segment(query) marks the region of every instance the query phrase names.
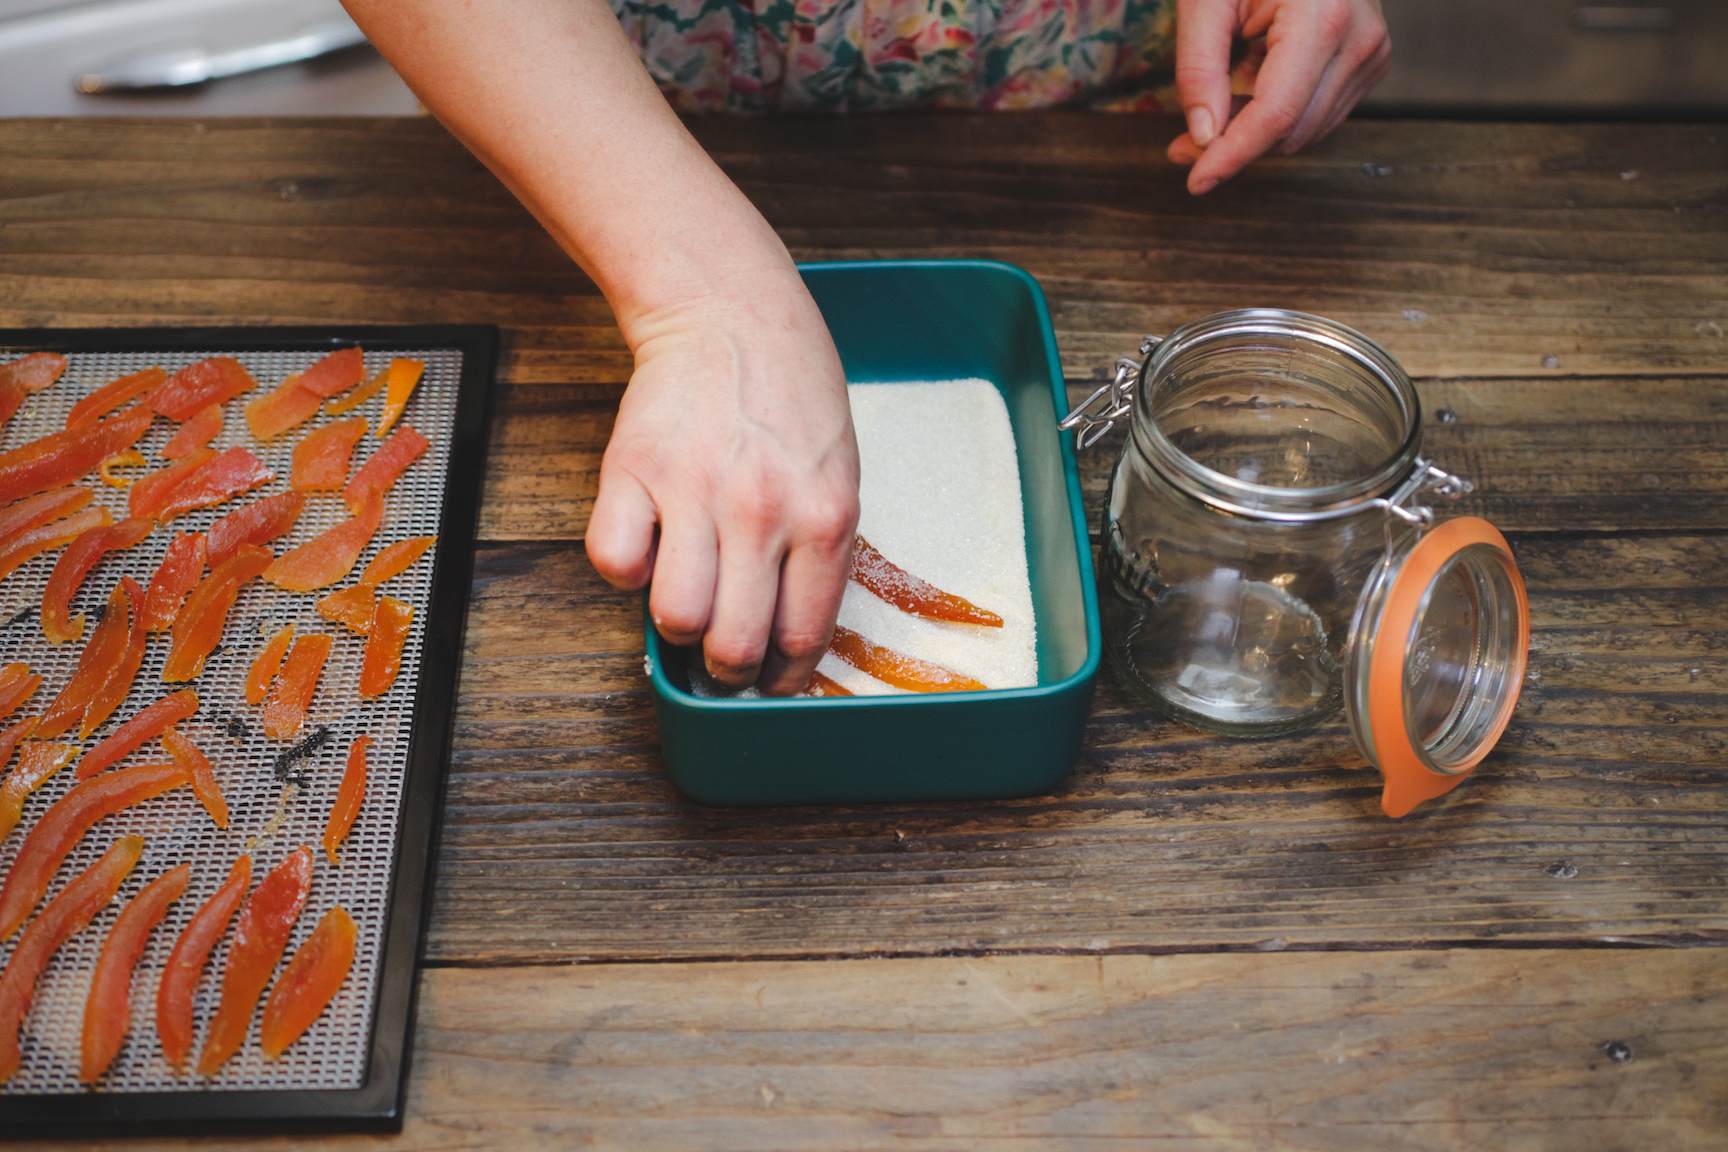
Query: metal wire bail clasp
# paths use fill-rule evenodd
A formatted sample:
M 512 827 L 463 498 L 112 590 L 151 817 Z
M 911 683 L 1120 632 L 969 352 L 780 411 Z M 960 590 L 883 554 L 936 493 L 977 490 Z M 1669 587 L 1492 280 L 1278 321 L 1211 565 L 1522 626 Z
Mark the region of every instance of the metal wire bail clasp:
M 1391 545 L 1392 527 L 1400 522 L 1413 530 L 1418 536 L 1433 525 L 1435 517 L 1432 507 L 1418 498 L 1454 501 L 1473 491 L 1474 485 L 1464 477 L 1445 471 L 1423 457 L 1417 457 L 1411 474 L 1394 492 L 1378 501 L 1387 514 L 1388 549 Z
M 1081 450 L 1091 447 L 1107 434 L 1116 421 L 1127 415 L 1132 409 L 1135 393 L 1151 355 L 1162 341 L 1161 337 L 1147 335 L 1138 348 L 1138 357 L 1123 356 L 1117 360 L 1113 378 L 1098 387 L 1058 423 L 1061 430 L 1077 429 L 1076 444 Z

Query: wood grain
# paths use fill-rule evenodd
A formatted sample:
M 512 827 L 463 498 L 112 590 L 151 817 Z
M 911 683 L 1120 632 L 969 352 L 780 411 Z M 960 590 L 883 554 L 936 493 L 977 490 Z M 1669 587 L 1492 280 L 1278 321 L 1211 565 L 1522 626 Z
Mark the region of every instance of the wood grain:
M 1728 959 L 1721 949 L 1654 953 L 1577 949 L 1160 957 L 991 957 L 830 963 L 734 963 L 427 971 L 424 977 L 407 1129 L 390 1147 L 405 1149 L 902 1149 L 914 1150 L 1147 1148 L 1359 1152 L 1531 1148 L 1714 1150 L 1728 1118 L 1728 1003 L 1720 994 Z M 215 1144 L 126 1141 L 104 1146 L 125 1152 Z M 303 1147 L 287 1138 L 258 1147 Z
M 1719 1148 L 1728 1129 L 1728 586 L 1728 135 L 1721 126 L 1354 123 L 1308 155 L 1265 162 L 1211 198 L 1190 200 L 1161 152 L 1172 125 L 1130 117 L 1043 115 L 699 122 L 694 129 L 803 259 L 987 256 L 1023 265 L 1045 285 L 1075 397 L 1141 336 L 1220 309 L 1263 303 L 1325 313 L 1379 338 L 1421 382 L 1431 455 L 1480 485 L 1460 506 L 1509 529 L 1531 587 L 1535 643 L 1522 707 L 1501 749 L 1454 797 L 1397 824 L 1384 820 L 1342 725 L 1277 743 L 1229 744 L 1155 721 L 1102 684 L 1080 771 L 1055 795 L 1006 803 L 728 812 L 684 803 L 662 776 L 641 656 L 639 601 L 600 584 L 579 546 L 629 356 L 596 290 L 478 164 L 430 121 L 0 121 L 0 325 L 493 322 L 505 332 L 483 522 L 417 1048 L 406 1147 L 848 1148 Z M 1111 443 L 1085 457 L 1085 485 L 1095 513 L 1113 453 Z
M 1713 125 L 1473 125 L 1360 121 L 1305 155 L 1262 162 L 1216 195 L 1193 201 L 1162 154 L 1174 122 L 1077 114 L 697 122 L 697 133 L 802 258 L 989 256 L 1019 263 L 1039 277 L 1051 297 L 1068 373 L 1085 379 L 1140 336 L 1219 309 L 1259 304 L 1319 311 L 1376 335 L 1418 375 L 1666 374 L 1721 370 L 1728 337 L 1721 271 L 1728 259 L 1728 133 Z M 430 121 L 17 121 L 0 124 L 0 324 L 163 324 L 197 322 L 494 322 L 511 332 L 505 375 L 516 382 L 622 380 L 629 361 L 593 288 L 486 172 Z
M 1728 773 L 1728 595 L 1728 536 L 1662 536 L 1637 539 L 1533 536 L 1516 541 L 1530 586 L 1535 638 L 1523 703 L 1502 748 L 1450 801 L 1394 824 L 1377 814 L 1378 776 L 1363 768 L 1340 722 L 1309 736 L 1262 743 L 1221 742 L 1157 720 L 1123 702 L 1104 677 L 1081 769 L 1056 795 L 1008 803 L 727 811 L 684 803 L 663 778 L 642 655 L 639 601 L 603 587 L 575 544 L 488 547 L 479 557 L 430 949 L 438 960 L 485 961 L 934 953 L 976 949 L 1161 950 L 1311 945 L 1627 939 L 1728 944 Z
M 1613 378 L 1424 380 L 1417 383 L 1425 413 L 1425 451 L 1443 465 L 1472 479 L 1478 489 L 1450 511 L 1486 516 L 1507 531 L 1697 529 L 1728 528 L 1728 377 Z M 581 538 L 591 511 L 602 457 L 622 386 L 503 386 L 491 442 L 481 535 L 492 541 Z M 1124 437 L 1117 431 L 1081 457 L 1083 483 L 1093 527 Z M 1076 404 L 1091 388 L 1077 383 L 1069 392 Z

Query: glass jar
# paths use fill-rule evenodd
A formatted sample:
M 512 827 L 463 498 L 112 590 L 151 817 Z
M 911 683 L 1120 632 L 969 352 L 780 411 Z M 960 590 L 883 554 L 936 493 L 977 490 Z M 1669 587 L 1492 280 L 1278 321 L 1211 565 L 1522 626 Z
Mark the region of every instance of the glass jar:
M 1437 526 L 1428 501 L 1468 492 L 1469 484 L 1423 459 L 1418 394 L 1396 361 L 1366 336 L 1322 318 L 1283 310 L 1241 310 L 1214 315 L 1142 344 L 1139 356 L 1120 359 L 1115 376 L 1063 421 L 1087 448 L 1130 412 L 1130 433 L 1114 472 L 1104 513 L 1099 577 L 1107 659 L 1127 693 L 1176 720 L 1230 737 L 1267 737 L 1308 729 L 1344 707 L 1359 749 L 1387 778 L 1382 808 L 1395 816 L 1456 786 L 1499 739 L 1517 701 L 1529 638 L 1524 584 L 1506 540 L 1486 521 L 1461 517 Z

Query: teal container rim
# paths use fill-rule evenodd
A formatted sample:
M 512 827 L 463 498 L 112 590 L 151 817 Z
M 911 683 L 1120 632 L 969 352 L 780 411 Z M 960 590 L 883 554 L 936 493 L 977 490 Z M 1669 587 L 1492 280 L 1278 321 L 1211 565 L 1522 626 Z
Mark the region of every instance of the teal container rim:
M 1024 269 L 1006 262 L 978 259 L 935 259 L 801 262 L 797 266 L 801 274 L 867 270 L 925 270 L 970 268 L 1004 273 L 1019 280 L 1028 289 L 1039 325 L 1052 389 L 1053 428 L 1058 436 L 1070 516 L 1075 539 L 1086 632 L 1086 655 L 1079 668 L 1059 681 L 1017 688 L 948 693 L 914 693 L 878 696 L 717 698 L 699 696 L 676 685 L 664 672 L 663 655 L 666 645 L 652 623 L 646 593 L 643 598 L 648 670 L 654 691 L 684 707 L 716 713 L 765 712 L 816 707 L 835 709 L 862 708 L 868 709 L 938 707 L 955 702 L 1027 701 L 1062 695 L 1094 679 L 1101 661 L 1102 638 L 1089 534 L 1087 530 L 1077 457 L 1072 437 L 1054 427 L 1069 409 L 1066 387 L 1046 298 L 1038 281 Z

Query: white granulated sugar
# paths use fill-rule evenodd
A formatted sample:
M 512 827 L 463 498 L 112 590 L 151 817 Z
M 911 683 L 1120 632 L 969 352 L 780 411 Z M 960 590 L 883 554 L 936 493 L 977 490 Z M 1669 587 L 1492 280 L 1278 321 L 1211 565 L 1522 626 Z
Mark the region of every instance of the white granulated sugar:
M 891 562 L 912 574 L 1001 616 L 1005 625 L 1000 629 L 914 618 L 853 582 L 847 584 L 838 621 L 873 642 L 946 667 L 997 689 L 1035 685 L 1037 679 L 1035 623 L 1030 591 L 1017 454 L 1006 407 L 996 388 L 982 379 L 850 385 L 849 392 L 861 457 L 861 534 Z M 829 655 L 820 662 L 819 670 L 859 696 L 901 692 Z M 691 678 L 698 692 L 708 694 L 714 686 L 698 673 Z

